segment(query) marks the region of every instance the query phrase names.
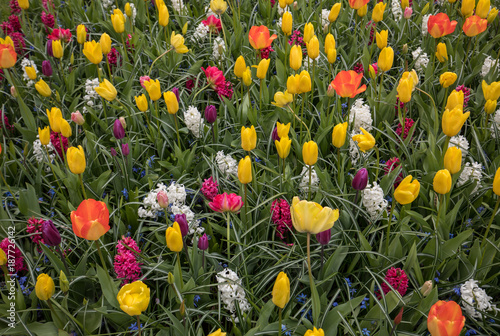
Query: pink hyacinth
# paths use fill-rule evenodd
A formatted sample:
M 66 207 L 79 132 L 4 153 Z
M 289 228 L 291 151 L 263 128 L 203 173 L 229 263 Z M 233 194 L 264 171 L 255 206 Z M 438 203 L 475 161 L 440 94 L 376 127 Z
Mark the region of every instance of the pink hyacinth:
M 26 46 L 25 40 L 23 34 L 19 32 L 14 32 L 10 34 L 11 39 L 13 40 L 16 53 L 21 55 L 24 54 L 24 50 Z
M 393 170 L 398 168 L 401 164 L 400 160 L 396 157 L 394 157 L 387 161 L 385 164 L 384 170 L 386 175 L 393 171 Z M 398 188 L 397 187 L 403 179 L 403 174 L 401 171 L 394 183 L 394 188 Z
M 17 273 L 27 269 L 24 263 L 24 259 L 21 252 L 17 246 L 15 245 L 13 241 L 9 240 L 9 238 L 5 238 L 0 242 L 0 247 L 5 253 L 9 262 L 13 257 L 14 261 L 12 264 L 8 262 L 6 266 L 7 266 L 9 273 L 17 274 Z
M 395 109 L 396 117 L 398 114 L 400 109 L 402 112 L 404 109 L 404 105 L 405 107 L 404 103 L 399 100 L 399 97 L 396 97 L 396 102 Z
M 260 52 L 261 59 L 268 59 L 270 55 L 270 53 L 274 51 L 270 45 L 269 47 L 261 49 Z
M 11 14 L 17 14 L 21 13 L 21 8 L 20 8 L 17 0 L 10 0 L 9 5 L 11 10 Z
M 286 239 L 287 234 L 292 230 L 292 223 L 289 203 L 284 199 L 277 199 L 272 202 L 271 207 L 271 215 L 272 215 L 271 219 L 273 224 L 277 225 L 276 232 L 277 236 L 282 240 Z
M 107 55 L 107 58 L 110 65 L 110 67 L 114 67 L 118 65 L 120 55 L 117 50 L 116 48 L 112 47 L 110 51 Z M 120 59 L 120 63 L 121 65 L 121 61 Z M 145 76 L 143 77 L 148 77 L 146 76 Z M 141 84 L 142 86 L 142 81 Z
M 45 26 L 47 32 L 49 28 L 53 28 L 55 23 L 55 20 L 53 15 L 44 11 L 41 15 L 41 21 Z
M 470 98 L 471 92 L 471 90 L 464 85 L 461 85 L 456 87 L 456 91 L 462 91 L 464 94 L 464 109 L 468 106 L 468 102 Z
M 368 42 L 368 46 L 370 46 L 374 41 L 375 43 L 375 31 L 376 23 L 370 20 L 366 26 L 366 28 L 370 27 L 370 34 Z
M 12 28 L 14 32 L 22 32 L 22 28 L 19 17 L 15 15 L 10 15 L 8 19 L 9 21 L 9 23 Z
M 301 32 L 299 31 L 294 31 L 290 37 L 288 42 L 290 46 L 297 45 L 301 46 L 303 52 L 303 56 L 307 55 L 306 44 L 303 40 L 303 37 Z
M 213 201 L 209 203 L 209 206 L 213 211 L 222 213 L 223 212 L 231 212 L 235 213 L 239 212 L 243 204 L 242 198 L 234 193 L 228 194 L 224 192 L 223 194 L 219 194 L 214 197 Z
M 232 98 L 233 94 L 232 82 L 226 81 L 223 84 L 223 85 L 218 86 L 215 90 L 218 95 L 222 97 L 222 96 L 227 98 L 230 99 Z
M 60 157 L 63 158 L 63 153 L 61 149 L 61 141 L 64 149 L 64 152 L 66 152 L 69 146 L 68 145 L 68 139 L 61 134 L 51 131 L 50 141 Z
M 54 41 L 55 40 L 62 40 L 66 43 L 68 43 L 70 42 L 72 37 L 72 32 L 71 34 L 70 29 L 56 28 L 56 30 L 55 28 L 49 36 L 48 34 L 48 38 Z
M 361 62 L 359 62 L 354 65 L 353 70 L 354 71 L 359 74 L 364 72 L 364 68 Z
M 114 269 L 117 275 L 117 277 L 123 279 L 123 284 L 136 281 L 140 278 L 142 274 L 141 269 L 141 263 L 137 259 L 136 255 L 141 252 L 136 243 L 131 237 L 126 237 L 122 236 L 122 239 L 118 243 L 116 247 L 118 252 L 114 259 Z
M 218 185 L 216 180 L 214 180 L 212 176 L 208 179 L 205 179 L 202 185 L 201 192 L 211 203 L 218 193 Z
M 397 268 L 393 267 L 387 271 L 385 278 L 386 283 L 385 282 L 380 285 L 385 295 L 393 289 L 399 292 L 400 295 L 403 296 L 406 294 L 408 287 L 408 278 L 404 270 Z M 377 293 L 377 295 L 380 299 L 380 293 Z M 392 287 L 388 286 L 387 283 L 389 283 Z
M 400 136 L 402 135 L 403 139 L 406 139 L 412 126 L 415 124 L 414 120 L 410 118 L 406 118 L 405 123 L 404 129 L 404 133 L 402 131 L 402 126 L 400 122 L 397 128 L 396 133 Z M 401 134 L 403 133 L 403 135 Z
M 49 9 L 49 4 L 52 9 L 55 9 L 55 7 L 52 1 L 53 0 L 42 0 L 42 5 L 44 9 L 48 11 Z
M 45 221 L 45 220 L 32 217 L 27 222 L 27 227 L 26 231 L 30 234 L 30 238 L 32 242 L 38 245 L 41 243 L 44 244 L 44 243 L 42 235 L 42 225 Z

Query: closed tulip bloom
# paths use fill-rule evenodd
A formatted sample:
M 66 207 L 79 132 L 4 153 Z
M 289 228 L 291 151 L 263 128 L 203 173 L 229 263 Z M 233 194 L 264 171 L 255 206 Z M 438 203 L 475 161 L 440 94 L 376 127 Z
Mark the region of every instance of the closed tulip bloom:
M 94 64 L 98 64 L 102 61 L 103 57 L 102 49 L 101 48 L 101 44 L 96 42 L 97 41 L 92 40 L 91 42 L 85 42 L 83 52 L 84 54 L 90 62 Z
M 357 10 L 365 5 L 370 1 L 368 0 L 350 0 L 348 1 L 351 8 Z
M 145 95 L 143 94 L 139 95 L 141 96 L 134 96 L 135 101 L 138 108 L 141 112 L 145 112 L 148 108 L 148 101 Z
M 45 126 L 47 127 L 43 128 L 44 129 L 38 128 L 39 139 L 42 145 L 47 146 L 50 142 L 50 130 L 49 126 Z
M 275 140 L 275 144 L 278 154 L 280 158 L 284 159 L 289 155 L 291 147 L 291 143 L 292 141 L 287 137 L 289 136 L 283 136 L 285 137 L 280 137 L 280 140 Z
M 39 80 L 39 81 L 35 83 L 35 88 L 39 94 L 45 97 L 50 97 L 51 95 L 51 90 L 48 84 L 42 79 Z
M 368 181 L 368 172 L 366 168 L 361 168 L 356 174 L 352 182 L 352 187 L 356 190 L 363 190 L 366 188 Z
M 417 198 L 420 190 L 420 183 L 416 179 L 412 181 L 413 178 L 412 175 L 408 175 L 399 185 L 394 192 L 394 197 L 398 203 L 403 205 L 411 203 Z
M 61 237 L 59 232 L 51 220 L 48 220 L 43 222 L 42 227 L 42 237 L 45 244 L 49 246 L 56 246 L 60 244 L 61 242 Z
M 392 68 L 394 57 L 394 52 L 392 48 L 390 47 L 386 47 L 384 48 L 383 48 L 379 55 L 378 61 L 377 64 L 380 70 L 384 72 L 388 71 Z
M 62 58 L 63 54 L 63 49 L 60 40 L 55 40 L 53 41 L 52 42 L 52 53 L 54 57 L 58 58 Z
M 461 169 L 462 155 L 462 151 L 457 147 L 452 146 L 448 148 L 445 154 L 444 159 L 444 167 L 452 174 L 458 173 Z
M 359 17 L 363 17 L 366 16 L 367 12 L 367 6 L 366 4 L 357 10 L 357 14 Z
M 71 147 L 67 149 L 67 153 L 66 153 L 68 164 L 70 171 L 74 173 L 75 174 L 81 174 L 85 171 L 86 165 L 85 153 L 81 145 L 79 145 L 77 149 L 77 147 Z
M 187 220 L 186 214 L 176 214 L 175 217 L 174 221 L 178 223 L 182 236 L 183 237 L 184 237 L 188 234 L 189 230 L 189 226 Z
M 50 61 L 46 60 L 45 59 L 42 63 L 42 72 L 44 76 L 50 77 L 53 73 L 52 67 L 50 63 Z
M 279 107 L 284 107 L 286 106 L 293 101 L 293 95 L 289 93 L 285 89 L 285 92 L 276 92 L 274 96 L 274 100 L 275 100 L 272 104 Z
M 436 50 L 436 56 L 439 61 L 440 62 L 442 63 L 446 61 L 444 60 L 448 60 L 447 48 L 445 43 L 442 42 L 438 44 Z
M 0 248 L 0 266 L 6 265 L 7 263 L 7 257 L 3 249 Z
M 236 77 L 241 78 L 243 77 L 243 73 L 245 72 L 247 67 L 244 59 L 242 55 L 240 55 L 236 60 L 234 67 L 234 73 Z
M 341 9 L 342 3 L 340 2 L 333 5 L 329 13 L 328 18 L 329 22 L 332 23 L 336 21 L 339 15 Z
M 299 94 L 301 93 L 300 88 L 300 75 L 292 75 L 288 77 L 287 82 L 287 91 L 291 94 Z
M 111 19 L 113 27 L 116 33 L 123 33 L 125 29 L 125 17 L 120 9 L 114 9 L 113 14 L 111 14 Z
M 353 141 L 359 142 L 358 143 L 358 145 L 361 151 L 364 152 L 371 149 L 375 146 L 375 138 L 368 132 L 363 128 L 361 126 L 360 129 L 361 130 L 363 134 L 357 134 L 352 137 Z
M 250 67 L 246 67 L 248 68 L 243 72 L 242 80 L 245 86 L 246 84 L 247 88 L 249 86 L 252 84 L 252 79 Z
M 490 24 L 492 24 L 494 21 L 499 15 L 498 16 L 499 12 L 498 9 L 494 7 L 494 8 L 491 9 L 487 17 L 487 22 Z
M 205 111 L 204 115 L 207 122 L 211 124 L 215 122 L 217 118 L 217 110 L 215 106 L 213 105 L 208 105 L 205 110 Z
M 171 91 L 168 91 L 164 93 L 164 99 L 165 101 L 167 106 L 167 110 L 169 114 L 176 114 L 179 108 L 179 106 L 177 98 L 175 94 Z
M 333 129 L 332 136 L 332 143 L 334 147 L 341 148 L 345 143 L 346 138 L 348 123 L 346 122 L 342 123 L 340 123 L 336 125 Z
M 161 98 L 161 88 L 159 80 L 155 80 L 151 79 L 147 81 L 144 81 L 144 85 L 147 92 L 148 92 L 149 96 L 152 101 L 156 101 Z
M 82 24 L 81 24 L 77 26 L 77 41 L 80 45 L 81 44 L 85 43 L 87 34 L 85 26 Z
M 111 41 L 110 37 L 107 33 L 103 33 L 100 38 L 100 42 L 99 42 L 101 46 L 101 50 L 104 55 L 107 55 L 111 50 Z
M 247 128 L 243 126 L 242 125 L 241 132 L 241 146 L 245 151 L 249 151 L 253 150 L 256 146 L 257 140 L 257 136 L 256 131 L 253 125 L 251 127 Z
M 231 212 L 235 213 L 239 212 L 244 203 L 243 202 L 241 196 L 234 194 L 228 194 L 224 192 L 223 194 L 219 194 L 209 203 L 209 207 L 214 211 L 221 213 L 226 212 Z
M 387 4 L 382 2 L 378 2 L 374 7 L 372 14 L 372 21 L 377 22 L 379 22 L 383 20 L 383 17 L 385 9 Z
M 436 193 L 443 195 L 447 194 L 450 190 L 452 181 L 450 172 L 446 169 L 442 169 L 437 172 L 433 180 L 433 188 Z
M 272 302 L 279 308 L 283 309 L 285 305 L 289 302 L 290 296 L 290 282 L 288 277 L 285 272 L 280 272 L 274 284 L 272 292 Z
M 469 17 L 473 13 L 475 6 L 475 0 L 464 0 L 462 1 L 461 12 L 463 17 Z
M 172 227 L 168 227 L 166 231 L 166 243 L 168 248 L 173 252 L 178 252 L 182 251 L 183 245 L 182 235 L 179 224 L 176 222 L 174 222 Z
M 72 130 L 70 125 L 69 124 L 66 120 L 61 118 L 59 122 L 60 132 L 64 137 L 69 138 L 72 134 Z
M 53 295 L 55 291 L 55 285 L 53 279 L 48 275 L 44 273 L 41 273 L 37 278 L 37 280 L 35 286 L 35 293 L 39 300 L 46 301 L 50 299 Z
M 81 113 L 77 110 L 76 112 L 72 112 L 71 115 L 71 120 L 76 123 L 76 124 L 81 126 L 82 125 L 85 123 L 85 120 Z
M 332 228 L 335 222 L 339 217 L 339 209 L 332 210 L 330 207 L 323 207 L 319 204 L 315 202 L 311 202 L 303 200 L 301 201 L 298 197 L 294 197 L 290 209 L 293 227 L 298 231 L 302 233 L 306 232 L 312 234 L 316 234 Z
M 301 47 L 299 45 L 295 45 L 291 47 L 289 59 L 290 57 L 290 66 L 293 70 L 297 71 L 302 65 L 302 58 L 303 56 Z
M 438 13 L 438 14 L 430 16 L 427 23 L 428 31 L 431 36 L 435 38 L 439 38 L 447 35 L 453 33 L 457 24 L 457 21 L 450 21 L 448 15 L 444 13 Z
M 413 87 L 412 79 L 410 78 L 406 78 L 408 79 L 401 79 L 399 82 L 397 89 L 399 99 L 402 103 L 406 103 L 410 101 L 411 99 L 411 95 Z
M 498 196 L 500 196 L 500 168 L 498 168 L 495 174 L 492 187 L 493 188 L 493 192 Z
M 223 0 L 211 0 L 210 3 L 210 9 L 216 14 L 220 16 L 222 14 L 226 11 L 228 6 L 226 2 Z
M 220 327 L 219 329 L 212 333 L 207 336 L 226 336 L 227 333 L 226 332 L 222 332 L 221 329 Z
M 494 82 L 493 82 L 489 85 L 487 84 L 485 80 L 483 80 L 482 83 L 482 89 L 485 100 L 498 100 L 500 97 L 500 81 Z
M 465 318 L 462 313 L 461 307 L 455 301 L 437 301 L 431 308 L 428 315 L 427 323 L 427 327 L 431 335 L 432 336 L 459 336 L 465 324 Z
M 323 336 L 325 335 L 323 329 L 317 329 L 314 326 L 312 330 L 307 330 L 304 336 Z
M 114 121 L 113 128 L 113 134 L 115 138 L 119 140 L 125 137 L 125 130 L 122 124 L 119 119 L 117 119 Z
M 318 242 L 322 245 L 328 245 L 329 241 L 330 243 L 331 235 L 331 229 L 327 229 L 327 230 L 321 232 L 315 235 Z
M 291 125 L 291 123 L 285 124 L 283 124 L 279 122 L 277 122 L 277 131 L 278 135 L 281 139 L 283 137 L 288 137 L 289 132 Z
M 132 7 L 131 9 L 130 3 L 127 2 L 125 5 L 124 9 L 125 11 L 125 15 L 126 13 L 127 17 L 131 17 L 133 15 L 132 12 Z
M 444 134 L 450 137 L 457 135 L 460 131 L 463 125 L 469 116 L 470 112 L 464 113 L 460 108 L 456 108 L 452 110 L 447 110 L 443 113 L 442 120 L 442 126 Z
M 247 184 L 251 182 L 252 180 L 252 169 L 251 160 L 249 156 L 245 156 L 247 157 L 241 159 L 238 165 L 238 177 L 239 181 L 243 184 Z
M 360 73 L 359 74 L 352 70 L 347 71 L 342 71 L 337 74 L 334 80 L 330 84 L 337 94 L 344 98 L 348 97 L 353 98 L 358 94 L 364 92 L 366 89 L 366 85 L 364 84 L 360 86 L 363 75 L 364 74 Z
M 26 73 L 31 80 L 35 80 L 37 76 L 36 71 L 34 68 L 35 67 L 27 66 L 24 69 Z
M 313 60 L 317 58 L 319 55 L 319 41 L 315 34 L 310 40 L 310 41 L 306 43 L 307 51 L 309 58 L 313 59 Z
M 310 141 L 305 143 L 304 144 L 302 150 L 303 159 L 305 164 L 310 166 L 314 165 L 317 161 L 318 157 L 318 147 L 315 141 Z
M 150 301 L 150 290 L 147 285 L 140 281 L 136 281 L 131 283 L 124 285 L 120 290 L 117 296 L 117 299 L 121 309 L 130 316 L 137 316 L 147 309 Z
M 262 59 L 259 63 L 258 67 L 257 68 L 257 78 L 261 79 L 265 79 L 269 67 L 270 61 L 270 59 Z
M 163 4 L 162 4 L 157 7 L 158 9 L 159 18 L 158 22 L 162 27 L 166 27 L 168 25 L 169 21 L 169 12 L 167 6 Z
M 176 53 L 183 54 L 188 52 L 189 50 L 184 44 L 184 38 L 183 36 L 179 34 L 175 34 L 175 32 L 172 32 L 171 38 L 170 42 L 172 46 L 175 49 Z
M 314 31 L 314 27 L 312 23 L 306 23 L 304 27 L 304 31 L 303 40 L 305 43 L 308 43 L 313 36 L 315 35 Z
M 459 91 L 453 90 L 451 94 L 449 96 L 447 100 L 446 108 L 445 109 L 451 110 L 455 108 L 459 108 L 459 109 L 463 110 L 464 99 L 464 95 L 463 91 Z M 484 89 L 483 87 L 483 91 L 484 93 Z
M 21 9 L 25 10 L 29 9 L 29 0 L 17 0 L 17 2 L 20 8 L 23 8 Z
M 311 81 L 310 74 L 305 70 L 304 70 L 300 73 L 299 78 L 299 87 L 300 93 L 304 93 L 312 91 L 311 90 Z
M 54 132 L 59 133 L 60 133 L 60 121 L 62 118 L 62 113 L 60 109 L 56 107 L 52 107 L 50 111 L 47 109 L 46 111 L 50 126 L 50 127 Z
M 454 84 L 457 78 L 457 76 L 455 73 L 451 72 L 444 72 L 440 77 L 440 84 L 444 87 L 442 88 L 447 88 L 453 84 Z
M 476 7 L 475 15 L 476 15 L 483 19 L 486 19 L 490 10 L 490 0 L 479 0 Z
M 489 114 L 491 114 L 496 111 L 495 110 L 497 105 L 497 101 L 495 100 L 487 100 L 484 107 L 486 113 Z
M 282 19 L 282 23 L 281 28 L 284 35 L 287 36 L 291 35 L 291 33 L 293 25 L 293 18 L 291 13 L 287 11 L 283 13 Z
M 463 30 L 466 35 L 470 37 L 473 37 L 485 31 L 487 27 L 487 23 L 488 23 L 486 19 L 483 19 L 476 15 L 471 15 L 473 16 L 468 17 L 463 25 Z
M 109 101 L 113 101 L 116 98 L 117 94 L 116 88 L 106 79 L 104 79 L 95 90 L 101 97 Z
M 273 41 L 277 38 L 277 34 L 270 35 L 269 29 L 266 26 L 263 25 L 259 26 L 252 26 L 249 32 L 249 41 L 251 45 L 255 50 L 259 50 L 270 47 Z
M 409 7 L 409 0 L 401 0 L 401 8 L 404 10 Z
M 327 56 L 329 63 L 334 63 L 336 59 L 336 42 L 334 36 L 330 33 L 326 36 L 325 40 L 325 44 L 324 49 L 325 49 L 325 53 Z
M 205 232 L 198 240 L 197 246 L 199 247 L 197 248 L 203 251 L 207 250 L 209 246 L 208 239 L 208 238 Z
M 383 30 L 381 31 L 376 33 L 376 43 L 378 48 L 382 50 L 383 49 L 387 47 L 388 34 L 388 30 Z

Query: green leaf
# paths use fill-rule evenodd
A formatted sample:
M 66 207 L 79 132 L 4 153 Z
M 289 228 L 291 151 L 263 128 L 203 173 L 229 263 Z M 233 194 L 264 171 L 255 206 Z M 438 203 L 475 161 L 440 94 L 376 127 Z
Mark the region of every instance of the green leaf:
M 117 288 L 115 284 L 112 280 L 109 274 L 103 270 L 101 266 L 96 265 L 97 269 L 97 274 L 104 296 L 108 302 L 115 308 L 119 308 L 120 306 L 117 300 L 117 296 L 118 292 Z

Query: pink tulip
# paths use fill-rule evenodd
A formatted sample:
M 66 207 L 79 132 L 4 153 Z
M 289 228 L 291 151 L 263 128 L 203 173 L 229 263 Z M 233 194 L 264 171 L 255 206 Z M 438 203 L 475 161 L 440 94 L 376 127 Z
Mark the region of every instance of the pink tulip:
M 214 211 L 219 212 L 233 212 L 235 213 L 239 211 L 243 205 L 242 197 L 233 193 L 228 195 L 228 193 L 218 194 L 218 195 L 214 197 L 213 201 L 209 203 L 209 207 Z
M 77 124 L 81 126 L 82 125 L 85 123 L 85 120 L 82 115 L 79 111 L 78 111 L 71 113 L 71 120 Z

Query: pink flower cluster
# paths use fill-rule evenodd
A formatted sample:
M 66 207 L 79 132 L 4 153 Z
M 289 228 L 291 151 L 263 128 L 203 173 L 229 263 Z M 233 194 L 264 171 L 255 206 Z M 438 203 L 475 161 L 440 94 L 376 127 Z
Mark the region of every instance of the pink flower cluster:
M 209 204 L 209 206 L 213 211 L 221 213 L 226 212 L 231 212 L 235 213 L 239 212 L 244 203 L 241 197 L 234 193 L 228 194 L 224 192 L 223 194 L 219 194 L 213 198 L 213 199 Z
M 400 122 L 397 128 L 396 132 L 400 137 L 403 133 L 403 139 L 406 139 L 408 135 L 410 130 L 414 123 L 415 123 L 413 119 L 409 118 L 406 118 L 405 123 L 404 130 L 404 134 L 403 131 L 402 126 Z
M 222 29 L 222 27 L 221 20 L 216 17 L 217 16 L 211 15 L 206 19 L 201 22 L 206 26 L 209 27 L 211 33 L 213 33 L 218 34 Z
M 42 235 L 42 225 L 45 221 L 45 220 L 32 217 L 27 222 L 27 233 L 31 234 L 30 235 L 30 238 L 33 242 L 34 243 L 38 245 L 41 244 L 39 243 L 44 244 L 43 238 Z
M 15 50 L 18 54 L 22 55 L 25 47 L 24 34 L 22 33 L 22 29 L 19 17 L 15 15 L 10 15 L 7 21 L 1 23 L 0 26 L 4 34 L 10 36 L 14 43 Z M 11 13 L 16 14 L 16 12 L 13 8 Z M 15 1 L 16 7 L 17 5 L 17 1 Z M 11 9 L 12 7 L 12 3 L 11 1 Z
M 231 99 L 233 94 L 232 83 L 226 80 L 225 75 L 224 77 L 223 72 L 216 67 L 212 66 L 209 66 L 205 69 L 201 68 L 204 72 L 207 78 L 207 82 L 211 87 L 219 96 L 223 96 Z
M 202 185 L 201 191 L 204 196 L 211 202 L 215 197 L 218 193 L 218 185 L 216 180 L 214 180 L 212 176 L 208 179 L 205 179 Z
M 48 34 L 48 38 L 54 41 L 57 40 L 62 40 L 66 43 L 68 43 L 70 42 L 72 38 L 72 34 L 70 31 L 70 29 L 56 28 L 56 30 L 55 28 L 49 36 Z
M 21 8 L 20 8 L 17 0 L 10 0 L 9 4 L 11 11 L 12 14 L 20 14 L 21 12 Z
M 261 59 L 268 59 L 270 54 L 270 53 L 274 51 L 271 46 L 264 48 L 260 50 L 260 53 Z
M 116 49 L 117 48 L 112 47 L 110 51 L 107 55 L 107 58 L 110 65 L 110 67 L 117 67 L 119 60 L 121 65 L 121 59 L 119 59 L 120 55 Z M 142 86 L 142 81 L 141 84 Z
M 276 231 L 277 230 L 276 234 L 280 239 L 285 240 L 288 232 L 292 231 L 292 222 L 289 203 L 284 199 L 277 199 L 272 202 L 271 207 L 271 213 L 272 217 L 271 217 L 273 224 L 277 225 Z
M 117 277 L 123 279 L 123 284 L 136 281 L 140 278 L 142 274 L 141 269 L 141 263 L 137 259 L 137 254 L 141 253 L 141 251 L 138 247 L 135 241 L 130 237 L 126 237 L 122 236 L 122 239 L 118 243 L 116 247 L 118 252 L 114 259 L 114 269 L 117 275 Z
M 404 270 L 397 268 L 393 267 L 387 271 L 385 278 L 386 284 L 385 282 L 380 285 L 385 295 L 393 289 L 399 292 L 400 295 L 403 296 L 406 294 L 408 287 L 408 278 Z M 377 293 L 377 295 L 380 299 L 380 293 Z M 388 282 L 392 287 L 392 288 L 387 285 Z
M 8 119 L 7 117 L 1 109 L 0 112 L 0 128 L 6 127 L 4 128 L 12 132 L 14 130 L 14 126 L 10 124 Z M 0 83 L 3 78 L 0 77 Z M 3 74 L 3 70 L 1 73 Z
M 45 26 L 46 32 L 48 32 L 48 30 L 53 28 L 55 23 L 55 19 L 53 15 L 44 11 L 43 11 L 41 15 L 41 20 L 42 22 Z
M 364 73 L 364 68 L 362 63 L 360 62 L 359 62 L 354 65 L 353 70 L 354 71 L 359 74 L 362 73 Z
M 50 141 L 56 150 L 58 154 L 61 158 L 63 157 L 63 153 L 61 149 L 61 141 L 64 149 L 64 152 L 66 152 L 69 146 L 68 141 L 68 139 L 61 134 L 55 132 L 51 131 Z
M 464 107 L 465 109 L 468 105 L 468 102 L 470 98 L 471 92 L 471 90 L 464 85 L 461 85 L 456 87 L 456 91 L 462 91 L 464 94 Z
M 288 42 L 290 46 L 297 45 L 301 46 L 303 53 L 304 57 L 307 53 L 306 46 L 306 44 L 303 40 L 303 37 L 301 32 L 299 31 L 294 31 L 290 37 Z
M 385 174 L 386 175 L 393 171 L 393 170 L 397 168 L 401 165 L 401 161 L 396 157 L 394 157 L 387 161 L 384 168 Z M 402 180 L 403 178 L 403 174 L 401 171 L 399 175 L 396 179 L 394 184 L 394 188 L 397 188 Z
M 5 238 L 0 242 L 0 247 L 5 253 L 8 258 L 9 262 L 13 256 L 15 262 L 11 263 L 7 262 L 7 268 L 9 269 L 9 273 L 14 273 L 16 274 L 22 271 L 27 269 L 24 263 L 24 259 L 21 252 L 18 247 L 9 240 L 9 238 Z M 9 268 L 13 266 L 14 272 L 12 272 Z

